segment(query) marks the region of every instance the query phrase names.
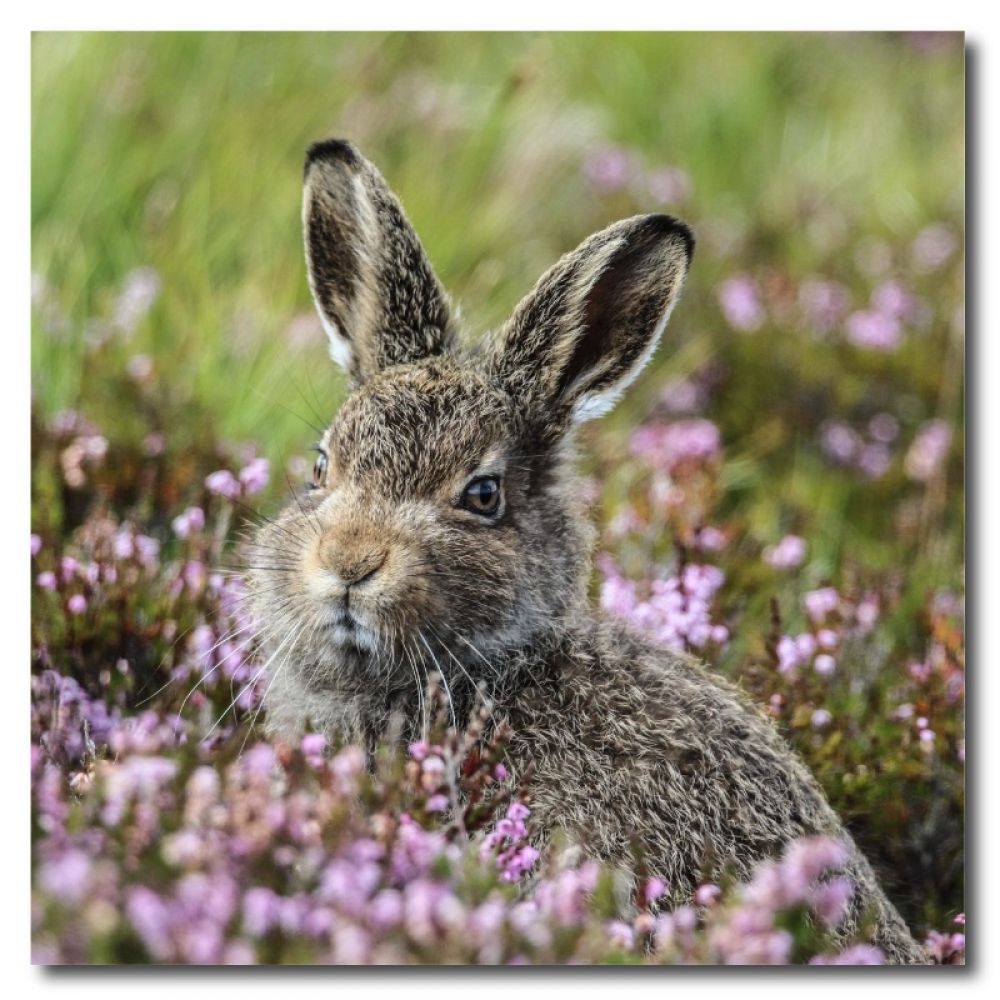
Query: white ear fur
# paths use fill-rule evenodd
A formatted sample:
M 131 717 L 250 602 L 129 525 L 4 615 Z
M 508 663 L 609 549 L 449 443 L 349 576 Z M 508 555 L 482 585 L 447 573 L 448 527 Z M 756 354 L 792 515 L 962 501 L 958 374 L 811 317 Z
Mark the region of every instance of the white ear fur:
M 628 371 L 616 384 L 601 391 L 583 394 L 574 406 L 571 419 L 574 424 L 581 424 L 606 414 L 615 406 L 629 386 L 635 381 L 650 361 L 658 346 L 677 300 L 676 295 L 673 295 L 656 326 L 647 346 Z
M 374 207 L 364 184 L 359 176 L 355 175 L 351 180 L 357 221 L 363 237 L 357 252 L 358 281 L 357 285 L 358 299 L 354 311 L 355 315 L 363 315 L 366 310 L 373 312 L 376 304 L 372 301 L 373 267 L 369 255 L 361 252 L 360 247 L 376 248 L 379 244 L 380 234 L 377 226 Z M 357 360 L 354 348 L 333 319 L 325 312 L 315 281 L 314 271 L 306 242 L 305 253 L 308 281 L 314 304 L 327 337 L 329 355 L 336 364 L 349 373 Z M 314 192 L 307 184 L 304 188 L 302 210 L 303 226 L 307 225 Z

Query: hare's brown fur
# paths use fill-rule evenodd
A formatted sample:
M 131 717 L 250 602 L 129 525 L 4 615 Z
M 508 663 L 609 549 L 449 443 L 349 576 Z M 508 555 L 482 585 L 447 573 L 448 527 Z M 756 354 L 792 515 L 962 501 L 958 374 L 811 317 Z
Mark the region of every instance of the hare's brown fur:
M 259 532 L 248 583 L 269 656 L 266 705 L 269 730 L 288 739 L 311 723 L 335 739 L 374 744 L 401 725 L 403 738 L 417 737 L 427 722 L 422 694 L 430 671 L 440 672 L 457 723 L 465 721 L 482 687 L 496 717 L 511 723 L 513 765 L 532 768 L 533 819 L 541 837 L 559 829 L 584 851 L 628 868 L 635 856 L 682 895 L 705 877 L 731 872 L 742 878 L 800 834 L 823 833 L 842 838 L 852 851 L 847 871 L 858 887 L 847 933 L 870 913 L 876 942 L 894 963 L 926 960 L 810 773 L 763 714 L 734 685 L 619 623 L 604 622 L 587 607 L 593 536 L 573 466 L 572 427 L 608 408 L 652 353 L 687 272 L 694 243 L 688 227 L 666 216 L 641 216 L 608 226 L 553 266 L 484 348 L 460 349 L 449 304 L 404 213 L 378 173 L 350 144 L 334 141 L 314 146 L 307 160 L 304 211 L 310 282 L 336 360 L 349 372 L 354 390 L 322 438 L 315 484 Z M 498 484 L 500 504 L 487 515 L 468 506 L 469 484 L 485 480 Z

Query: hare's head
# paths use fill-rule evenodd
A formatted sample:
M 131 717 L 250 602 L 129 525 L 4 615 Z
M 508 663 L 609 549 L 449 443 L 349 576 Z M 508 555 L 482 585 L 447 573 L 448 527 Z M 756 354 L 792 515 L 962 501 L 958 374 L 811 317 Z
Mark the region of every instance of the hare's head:
M 590 568 L 591 531 L 569 459 L 573 426 L 605 412 L 650 358 L 680 290 L 692 254 L 693 238 L 685 225 L 663 214 L 627 218 L 592 236 L 545 274 L 487 346 L 466 350 L 459 345 L 450 304 L 396 198 L 374 167 L 346 142 L 316 144 L 307 155 L 303 212 L 309 279 L 333 358 L 350 376 L 352 391 L 320 441 L 312 484 L 259 534 L 251 587 L 263 625 L 280 641 L 297 646 L 311 676 L 335 686 L 339 675 L 412 681 L 415 665 L 437 666 L 448 679 L 487 678 L 499 655 L 547 641 L 583 605 Z

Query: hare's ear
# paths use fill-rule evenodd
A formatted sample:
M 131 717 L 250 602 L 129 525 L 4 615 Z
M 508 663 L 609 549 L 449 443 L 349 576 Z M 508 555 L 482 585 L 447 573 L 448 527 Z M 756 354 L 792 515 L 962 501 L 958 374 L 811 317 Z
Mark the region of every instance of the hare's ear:
M 590 237 L 545 273 L 500 332 L 491 352 L 492 371 L 529 412 L 557 425 L 591 419 L 609 410 L 651 357 L 686 276 L 694 246 L 693 234 L 684 223 L 665 215 L 647 215 L 621 221 Z
M 455 334 L 448 300 L 403 209 L 377 170 L 348 141 L 332 140 L 314 144 L 306 156 L 303 207 L 306 258 L 311 290 L 328 337 L 331 356 L 359 384 L 387 367 L 449 351 Z

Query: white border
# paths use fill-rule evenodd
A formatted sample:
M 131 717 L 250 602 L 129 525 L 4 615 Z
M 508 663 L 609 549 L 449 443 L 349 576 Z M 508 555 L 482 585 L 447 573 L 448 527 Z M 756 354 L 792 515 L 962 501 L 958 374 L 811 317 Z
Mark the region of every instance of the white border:
M 3 221 L 4 362 L 0 367 L 4 466 L 15 473 L 2 492 L 3 616 L 5 694 L 11 709 L 3 727 L 9 807 L 0 826 L 7 889 L 0 930 L 7 996 L 60 992 L 78 997 L 128 993 L 239 996 L 271 994 L 277 988 L 325 996 L 386 990 L 413 1000 L 453 993 L 526 998 L 567 988 L 575 994 L 685 990 L 704 996 L 771 996 L 784 994 L 904 991 L 910 996 L 952 991 L 998 994 L 996 902 L 1000 892 L 992 831 L 999 829 L 997 795 L 985 795 L 999 773 L 995 732 L 1000 648 L 985 609 L 996 615 L 1000 525 L 990 500 L 999 495 L 996 431 L 1000 430 L 1000 402 L 997 333 L 991 322 L 994 294 L 986 278 L 997 273 L 987 237 L 1000 229 L 988 178 L 998 176 L 997 140 L 983 109 L 1000 107 L 989 4 L 959 1 L 882 4 L 856 0 L 820 5 L 783 2 L 670 4 L 620 0 L 590 10 L 534 0 L 507 0 L 501 5 L 466 3 L 306 4 L 288 0 L 276 5 L 243 6 L 236 22 L 223 6 L 185 0 L 153 6 L 93 1 L 85 3 L 6 3 L 0 40 L 0 70 L 4 75 Z M 969 930 L 982 961 L 973 970 L 905 970 L 864 975 L 862 970 L 820 973 L 699 970 L 587 970 L 551 971 L 401 970 L 393 974 L 343 971 L 304 975 L 274 969 L 224 976 L 194 970 L 46 975 L 28 966 L 27 683 L 29 604 L 25 570 L 28 555 L 29 381 L 30 30 L 233 29 L 263 30 L 411 30 L 415 29 L 508 30 L 966 30 L 974 59 L 977 94 L 969 115 L 975 200 L 971 212 L 970 287 L 979 301 L 972 333 L 977 343 L 970 383 L 970 466 L 978 471 L 970 480 L 970 626 L 977 635 L 972 658 L 974 696 L 970 701 L 970 799 L 979 803 L 969 815 L 976 828 L 975 923 Z

